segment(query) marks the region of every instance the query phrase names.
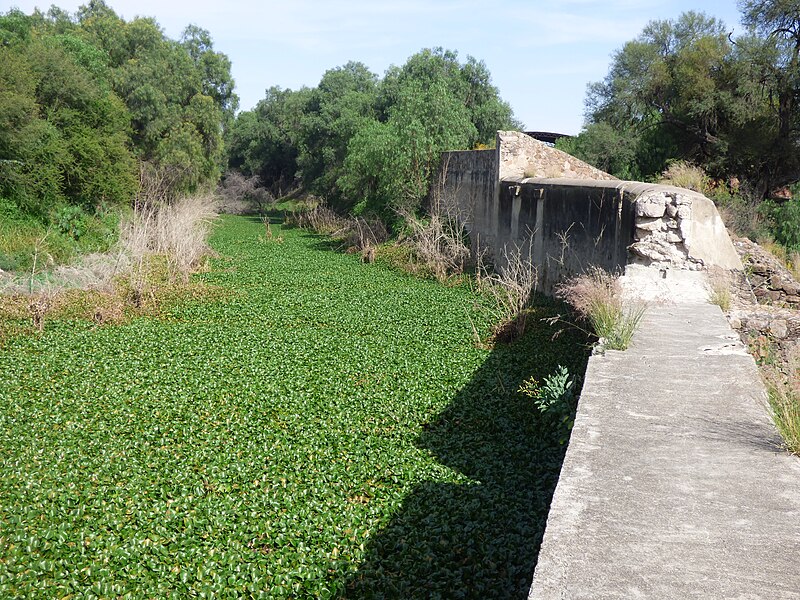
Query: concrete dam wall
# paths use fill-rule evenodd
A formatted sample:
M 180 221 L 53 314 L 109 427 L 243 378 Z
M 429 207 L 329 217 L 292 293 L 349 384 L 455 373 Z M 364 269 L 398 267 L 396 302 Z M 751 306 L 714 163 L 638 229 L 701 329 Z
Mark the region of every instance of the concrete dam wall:
M 741 271 L 743 267 L 712 201 L 697 193 L 669 186 L 621 181 L 518 132 L 499 132 L 495 150 L 445 153 L 439 184 L 432 194 L 440 209 L 463 220 L 470 232 L 473 249 L 487 252 L 501 269 L 507 253 L 521 251 L 537 268 L 540 290 L 548 293 L 565 278 L 595 265 L 622 275 L 626 297 L 650 300 L 640 327 L 626 352 L 610 350 L 590 357 L 569 445 L 554 495 L 529 597 L 536 600 L 619 598 L 800 598 L 800 573 L 794 563 L 800 552 L 800 461 L 781 450 L 779 438 L 766 410 L 766 392 L 753 360 L 717 305 L 709 304 L 706 275 L 710 269 Z
M 441 206 L 468 224 L 474 251 L 484 250 L 501 269 L 509 252 L 522 252 L 537 267 L 540 290 L 548 294 L 558 282 L 593 265 L 622 275 L 629 264 L 696 270 L 712 267 L 741 270 L 742 266 L 714 204 L 701 194 L 675 187 L 618 180 L 568 155 L 518 132 L 498 132 L 496 149 L 490 150 L 445 153 L 439 186 L 435 194 Z

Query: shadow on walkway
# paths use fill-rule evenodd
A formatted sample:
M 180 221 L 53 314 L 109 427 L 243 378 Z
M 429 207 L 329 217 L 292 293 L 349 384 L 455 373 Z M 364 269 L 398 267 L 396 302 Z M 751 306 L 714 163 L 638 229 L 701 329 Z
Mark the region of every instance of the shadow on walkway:
M 462 484 L 426 482 L 416 488 L 385 528 L 371 539 L 365 561 L 347 585 L 347 598 L 526 598 L 565 449 L 540 421 L 531 400 L 516 391 L 529 376 L 541 381 L 562 363 L 571 373 L 583 376 L 588 356 L 587 339 L 574 329 L 563 332 L 555 342 L 551 340 L 554 329 L 538 321 L 535 328 L 514 344 L 499 346 L 435 421 L 427 425 L 417 443 L 422 448 L 430 451 L 441 463 L 467 476 L 472 481 Z M 553 313 L 553 307 L 542 309 L 541 318 Z

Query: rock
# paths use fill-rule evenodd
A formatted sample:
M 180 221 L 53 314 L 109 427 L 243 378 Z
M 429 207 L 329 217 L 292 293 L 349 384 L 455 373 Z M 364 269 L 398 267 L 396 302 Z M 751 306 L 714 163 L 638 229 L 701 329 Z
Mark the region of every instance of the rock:
M 662 218 L 646 218 L 644 217 L 636 219 L 636 228 L 646 231 L 658 231 L 666 228 L 665 224 Z
M 766 296 L 770 301 L 775 302 L 776 302 L 780 300 L 782 295 L 780 291 L 774 290 L 768 290 L 767 289 Z
M 770 278 L 770 287 L 777 290 L 783 289 L 784 282 L 779 275 L 772 275 Z
M 636 202 L 636 206 L 635 208 L 637 217 L 654 218 L 660 218 L 664 216 L 666 209 L 666 201 L 664 197 L 656 196 L 645 196 L 639 198 Z
M 794 282 L 790 282 L 784 281 L 782 288 L 788 295 L 795 296 L 800 296 L 800 284 Z
M 785 297 L 785 301 L 788 303 L 795 304 L 799 304 L 800 302 L 800 295 L 789 295 Z
M 673 218 L 677 216 L 678 209 L 677 205 L 670 203 L 666 205 L 666 214 L 669 218 Z
M 787 321 L 782 319 L 778 319 L 770 322 L 768 331 L 777 339 L 782 339 L 786 338 L 788 334 L 788 330 Z

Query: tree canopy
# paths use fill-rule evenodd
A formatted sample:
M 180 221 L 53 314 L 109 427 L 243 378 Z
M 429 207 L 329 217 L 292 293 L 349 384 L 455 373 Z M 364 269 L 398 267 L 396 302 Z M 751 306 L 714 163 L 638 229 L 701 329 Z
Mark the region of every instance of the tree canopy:
M 409 58 L 403 66 L 390 68 L 382 79 L 361 63 L 351 62 L 326 72 L 317 87 L 295 91 L 272 88 L 254 110 L 239 114 L 228 138 L 230 149 L 229 166 L 242 170 L 247 175 L 259 175 L 266 186 L 278 192 L 293 184 L 326 199 L 333 205 L 359 213 L 366 211 L 390 216 L 400 209 L 416 210 L 427 193 L 430 177 L 444 150 L 466 149 L 493 142 L 496 130 L 518 126 L 509 105 L 500 98 L 485 64 L 471 57 L 462 63 L 455 52 L 438 48 L 423 50 Z
M 651 21 L 637 38 L 625 44 L 614 56 L 605 80 L 589 85 L 585 129 L 578 137 L 560 141 L 559 146 L 623 178 L 650 178 L 661 172 L 671 160 L 682 159 L 697 163 L 715 177 L 736 178 L 747 183 L 759 195 L 764 196 L 777 187 L 800 180 L 800 154 L 798 150 L 800 75 L 797 56 L 800 51 L 800 3 L 796 0 L 748 1 L 740 2 L 744 22 L 749 28 L 747 34 L 734 38 L 722 22 L 700 13 L 688 12 L 673 20 Z
M 217 178 L 224 160 L 223 127 L 232 121 L 237 104 L 227 56 L 214 51 L 209 32 L 189 25 L 180 41 L 168 39 L 154 19 L 139 18 L 126 22 L 101 0 L 92 0 L 73 16 L 53 6 L 47 13 L 37 11 L 28 16 L 16 9 L 0 15 L 0 195 L 23 211 L 44 217 L 59 205 L 72 204 L 88 209 L 103 205 L 129 202 L 136 190 L 139 160 L 174 172 L 175 185 L 186 192 Z

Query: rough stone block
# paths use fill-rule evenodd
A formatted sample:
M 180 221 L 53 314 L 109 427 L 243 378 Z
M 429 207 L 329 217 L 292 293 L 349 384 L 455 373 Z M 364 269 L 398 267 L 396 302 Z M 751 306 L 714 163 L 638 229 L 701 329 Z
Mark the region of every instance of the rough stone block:
M 770 322 L 769 331 L 775 338 L 779 339 L 783 339 L 787 337 L 788 333 L 788 328 L 787 321 L 782 319 L 777 319 Z
M 661 218 L 653 218 L 641 217 L 636 219 L 636 228 L 645 231 L 656 231 L 665 230 L 666 226 L 664 220 Z
M 666 209 L 666 199 L 662 196 L 644 196 L 636 200 L 636 217 L 655 218 L 660 218 L 664 216 Z

